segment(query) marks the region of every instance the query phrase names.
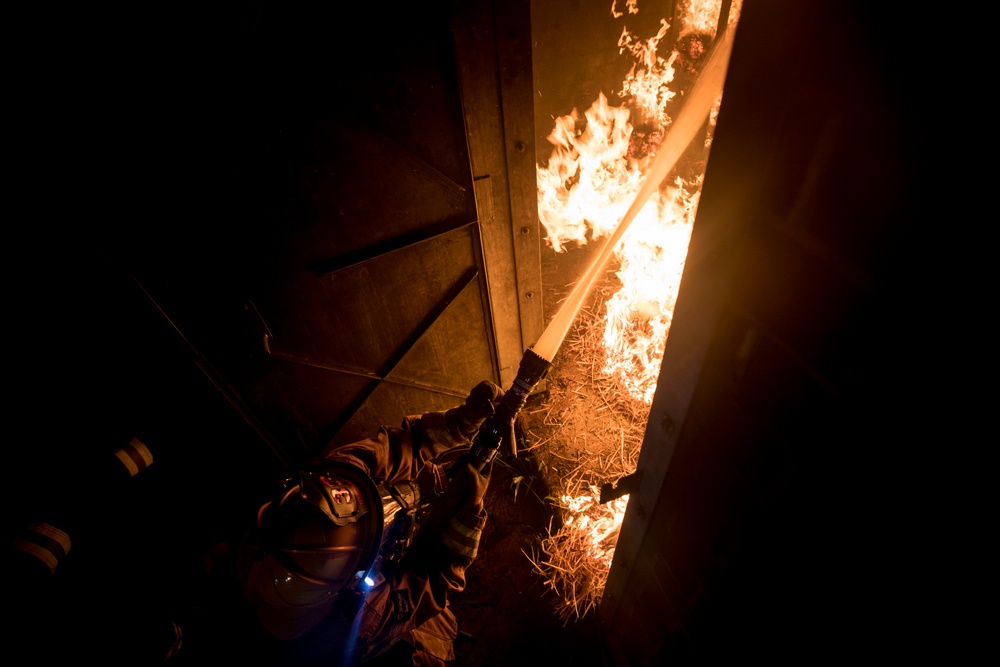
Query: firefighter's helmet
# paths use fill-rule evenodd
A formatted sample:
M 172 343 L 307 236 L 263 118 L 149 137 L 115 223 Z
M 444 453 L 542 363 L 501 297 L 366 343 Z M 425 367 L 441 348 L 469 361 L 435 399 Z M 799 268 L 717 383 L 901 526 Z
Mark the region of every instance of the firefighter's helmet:
M 300 637 L 320 623 L 333 609 L 339 594 L 352 587 L 372 570 L 383 541 L 385 515 L 380 491 L 371 478 L 360 469 L 344 463 L 327 462 L 300 473 L 284 492 L 260 508 L 255 526 L 246 537 L 238 553 L 238 571 L 244 592 L 265 629 L 277 638 L 285 640 Z

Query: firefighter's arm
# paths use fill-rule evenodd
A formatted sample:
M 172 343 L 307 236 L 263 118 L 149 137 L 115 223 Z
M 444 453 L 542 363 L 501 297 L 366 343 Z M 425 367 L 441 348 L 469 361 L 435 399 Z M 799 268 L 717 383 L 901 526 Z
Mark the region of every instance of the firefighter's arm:
M 429 584 L 422 599 L 418 600 L 415 610 L 419 618 L 426 618 L 443 608 L 451 594 L 464 590 L 466 583 L 465 572 L 477 557 L 481 538 L 487 519 L 484 501 L 490 478 L 490 467 L 478 472 L 469 462 L 461 461 L 461 468 L 449 484 L 445 493 L 432 507 L 430 514 L 418 533 L 404 560 L 404 567 L 413 572 L 426 575 Z
M 451 481 L 445 493 L 433 506 L 429 515 L 400 564 L 389 574 L 391 590 L 367 607 L 366 622 L 373 624 L 365 629 L 368 637 L 399 633 L 399 624 L 412 628 L 444 610 L 450 596 L 463 590 L 466 585 L 466 570 L 477 557 L 482 532 L 487 520 L 484 500 L 489 480 L 489 465 L 482 473 L 463 461 L 463 468 Z
M 408 417 L 404 424 L 413 432 L 414 438 L 425 445 L 423 453 L 425 460 L 437 460 L 442 453 L 460 446 L 468 447 L 484 421 L 495 413 L 496 406 L 506 393 L 497 384 L 484 379 L 472 389 L 463 403 L 444 412 L 430 412 L 417 417 Z
M 373 478 L 391 485 L 406 481 L 416 480 L 428 465 L 445 459 L 450 452 L 465 451 L 485 419 L 494 413 L 494 406 L 503 397 L 504 391 L 492 382 L 485 380 L 475 386 L 462 404 L 444 411 L 434 411 L 406 418 L 400 428 L 382 427 L 374 437 L 328 450 L 324 458 L 346 461 L 365 470 Z

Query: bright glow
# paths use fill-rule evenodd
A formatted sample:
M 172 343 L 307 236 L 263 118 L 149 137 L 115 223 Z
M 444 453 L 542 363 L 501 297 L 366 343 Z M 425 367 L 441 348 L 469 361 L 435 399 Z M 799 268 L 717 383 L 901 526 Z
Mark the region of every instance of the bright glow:
M 680 102 L 679 94 L 689 89 L 710 49 L 721 7 L 721 0 L 692 1 L 679 8 L 680 27 L 677 42 L 666 58 L 659 55 L 661 41 L 672 26 L 663 18 L 657 35 L 643 40 L 625 28 L 618 44 L 620 52 L 630 54 L 634 62 L 618 94 L 625 103 L 620 107 L 610 106 L 603 92 L 581 118 L 577 110 L 557 119 L 548 139 L 554 148 L 546 164 L 537 166 L 538 211 L 548 246 L 562 253 L 570 243 L 582 244 L 610 235 L 618 226 L 646 180 L 646 173 L 672 127 Z M 606 302 L 605 344 L 607 357 L 603 372 L 617 377 L 630 394 L 647 405 L 651 403 L 685 263 L 691 228 L 697 209 L 712 132 L 703 137 L 703 147 L 691 147 L 641 209 L 615 249 L 621 290 Z M 736 0 L 729 11 L 730 26 L 734 28 L 741 2 Z M 708 117 L 713 128 L 722 94 L 718 95 Z M 612 4 L 612 16 L 623 16 Z
M 613 557 L 618 534 L 625 512 L 629 498 L 628 494 L 604 504 L 600 504 L 600 490 L 596 487 L 590 486 L 591 494 L 574 497 L 565 495 L 561 496 L 562 505 L 568 510 L 564 524 L 565 529 L 582 531 L 589 534 L 589 541 L 586 556 L 598 561 L 610 568 Z
M 655 36 L 644 40 L 624 29 L 617 45 L 635 61 L 618 94 L 624 105 L 614 108 L 603 93 L 581 117 L 577 110 L 557 119 L 548 139 L 554 148 L 547 162 L 537 166 L 538 211 L 548 244 L 555 252 L 607 236 L 605 251 L 615 241 L 614 253 L 621 289 L 605 302 L 604 365 L 601 372 L 615 377 L 631 396 L 649 406 L 652 402 L 680 285 L 719 108 L 729 48 L 743 0 L 734 0 L 729 8 L 727 38 L 714 42 L 723 0 L 691 0 L 678 6 L 679 29 L 674 32 L 664 18 Z M 628 501 L 628 495 L 602 505 L 598 488 L 590 486 L 590 495 L 561 497 L 565 511 L 562 529 L 541 546 L 551 559 L 535 566 L 564 597 L 562 613 L 567 620 L 595 607 L 601 597 Z M 603 573 L 586 582 L 582 589 L 553 560 L 570 550 L 575 562 L 595 561 L 603 565 Z M 637 0 L 614 1 L 610 10 L 614 20 L 623 20 L 639 11 Z M 677 39 L 666 58 L 660 56 L 660 43 L 669 33 Z M 577 295 L 576 288 L 553 319 L 558 320 Z M 553 354 L 562 340 L 562 331 L 553 345 Z M 706 116 L 708 132 L 700 130 Z M 550 323 L 539 344 L 554 326 Z

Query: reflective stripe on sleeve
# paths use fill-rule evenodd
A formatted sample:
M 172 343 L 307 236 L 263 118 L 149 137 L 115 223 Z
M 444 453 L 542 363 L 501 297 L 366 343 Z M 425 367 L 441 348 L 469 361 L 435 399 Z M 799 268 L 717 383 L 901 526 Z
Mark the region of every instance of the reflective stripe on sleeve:
M 442 536 L 443 542 L 450 550 L 459 555 L 474 559 L 476 558 L 481 534 L 481 530 L 475 528 L 471 528 L 462 524 L 457 518 L 452 517 L 449 522 L 447 528 Z

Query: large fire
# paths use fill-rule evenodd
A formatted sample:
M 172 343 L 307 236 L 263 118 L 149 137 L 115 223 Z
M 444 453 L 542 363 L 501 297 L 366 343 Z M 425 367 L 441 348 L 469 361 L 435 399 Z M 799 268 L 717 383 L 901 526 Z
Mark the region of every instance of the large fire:
M 663 18 L 658 33 L 644 40 L 624 27 L 617 47 L 635 61 L 617 94 L 622 106 L 611 106 L 603 92 L 581 118 L 577 110 L 556 120 L 548 139 L 554 147 L 547 163 L 537 165 L 538 208 L 548 245 L 556 252 L 612 235 L 637 197 L 659 149 L 669 135 L 678 111 L 710 50 L 725 6 L 729 29 L 734 31 L 742 0 L 690 0 L 679 5 L 674 21 L 679 23 L 676 30 Z M 601 372 L 616 379 L 634 399 L 648 406 L 652 401 L 679 287 L 699 198 L 715 120 L 721 101 L 720 93 L 708 115 L 707 131 L 692 142 L 632 221 L 613 252 L 621 288 L 604 303 L 604 363 Z M 560 503 L 568 516 L 561 532 L 542 547 L 551 556 L 547 564 L 535 564 L 557 589 L 558 568 L 552 569 L 554 551 L 570 545 L 608 570 L 628 496 L 602 506 L 598 487 L 590 486 L 590 495 L 563 495 Z M 610 10 L 615 21 L 639 12 L 638 0 L 614 1 Z M 588 600 L 582 606 L 584 612 L 599 601 L 604 580 L 588 585 Z M 676 39 L 669 50 L 660 47 L 669 34 Z M 581 605 L 572 604 L 573 613 L 579 616 Z
M 577 111 L 557 119 L 548 139 L 555 146 L 546 165 L 537 166 L 538 208 L 548 245 L 560 253 L 568 243 L 584 244 L 612 233 L 639 192 L 647 168 L 671 126 L 674 113 L 712 43 L 722 0 L 693 0 L 681 8 L 679 36 L 667 59 L 659 55 L 659 45 L 671 27 L 663 18 L 658 34 L 642 41 L 625 27 L 618 44 L 621 52 L 629 52 L 636 61 L 618 93 L 623 106 L 612 107 L 603 93 L 580 118 Z M 701 145 L 692 147 L 636 218 L 615 250 L 622 289 L 607 302 L 605 344 L 608 353 L 604 373 L 617 375 L 634 396 L 649 405 L 654 393 L 698 203 L 710 139 L 710 131 Z M 738 1 L 728 13 L 731 26 L 738 16 Z M 635 0 L 628 2 L 627 12 L 638 13 Z M 612 15 L 623 16 L 613 3 Z

